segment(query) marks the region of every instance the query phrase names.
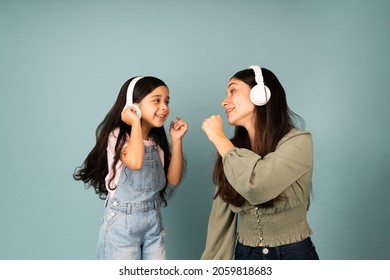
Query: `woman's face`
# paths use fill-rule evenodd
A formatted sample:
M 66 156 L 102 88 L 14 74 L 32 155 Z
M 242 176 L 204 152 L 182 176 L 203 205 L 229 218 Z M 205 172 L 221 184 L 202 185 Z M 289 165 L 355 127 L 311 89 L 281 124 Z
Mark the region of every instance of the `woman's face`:
M 222 102 L 222 106 L 225 110 L 227 116 L 228 122 L 231 125 L 247 127 L 250 125 L 253 126 L 255 119 L 255 105 L 251 102 L 250 97 L 250 92 L 251 88 L 247 84 L 240 80 L 233 77 L 229 82 L 227 87 L 226 98 Z

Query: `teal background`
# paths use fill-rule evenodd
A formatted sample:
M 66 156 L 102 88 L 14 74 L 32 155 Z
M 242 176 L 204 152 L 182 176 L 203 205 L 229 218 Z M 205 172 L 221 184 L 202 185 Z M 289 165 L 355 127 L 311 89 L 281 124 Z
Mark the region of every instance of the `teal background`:
M 389 92 L 390 2 L 385 0 L 303 1 L 276 0 L 262 1 L 152 1 L 36 1 L 0 0 L 0 102 L 1 146 L 0 259 L 94 259 L 97 235 L 103 211 L 103 202 L 89 189 L 72 179 L 73 169 L 81 163 L 94 144 L 94 131 L 113 104 L 123 82 L 134 75 L 152 75 L 162 78 L 170 87 L 172 120 L 177 114 L 189 123 L 189 130 L 183 142 L 188 163 L 185 180 L 175 197 L 163 211 L 169 259 L 199 259 L 204 247 L 208 219 L 214 187 L 211 180 L 214 149 L 200 129 L 203 119 L 212 114 L 225 115 L 220 106 L 228 79 L 236 72 L 256 63 L 273 71 L 285 87 L 290 107 L 306 120 L 306 129 L 312 132 L 315 146 L 314 189 L 309 221 L 314 233 L 312 237 L 321 259 L 390 259 L 389 175 L 390 171 Z M 232 128 L 226 126 L 226 133 L 231 136 Z

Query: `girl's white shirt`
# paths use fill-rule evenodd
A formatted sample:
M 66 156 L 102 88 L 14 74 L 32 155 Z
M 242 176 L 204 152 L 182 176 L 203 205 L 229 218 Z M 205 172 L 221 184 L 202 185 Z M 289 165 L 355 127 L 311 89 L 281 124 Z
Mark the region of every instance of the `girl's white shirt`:
M 111 189 L 109 187 L 109 181 L 112 176 L 114 171 L 112 167 L 113 161 L 114 163 L 115 149 L 115 145 L 116 145 L 119 132 L 119 128 L 117 128 L 110 133 L 108 141 L 107 150 L 107 157 L 108 167 L 109 171 L 105 179 L 106 183 L 106 187 L 111 197 L 114 194 L 116 186 L 117 186 L 123 165 L 123 163 L 120 159 L 117 163 L 115 168 L 116 170 L 116 174 L 114 179 L 111 183 Z M 150 140 L 143 140 L 144 146 L 151 146 L 155 145 L 158 146 L 157 147 L 162 164 L 164 167 L 164 153 L 160 146 L 156 145 L 157 144 L 154 141 Z M 126 146 L 127 144 L 127 140 L 125 145 Z

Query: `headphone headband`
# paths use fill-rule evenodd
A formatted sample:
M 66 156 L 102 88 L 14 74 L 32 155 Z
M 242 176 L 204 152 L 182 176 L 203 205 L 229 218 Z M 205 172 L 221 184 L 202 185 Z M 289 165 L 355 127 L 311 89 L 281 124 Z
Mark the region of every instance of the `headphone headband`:
M 255 75 L 255 80 L 257 84 L 251 90 L 250 94 L 250 98 L 253 104 L 260 106 L 265 105 L 269 100 L 271 96 L 271 92 L 268 87 L 264 85 L 264 80 L 260 66 L 257 66 L 253 65 L 255 66 L 251 66 L 248 68 L 253 70 Z
M 128 107 L 130 107 L 135 110 L 138 117 L 141 118 L 141 111 L 139 107 L 137 105 L 133 104 L 133 98 L 134 88 L 136 84 L 139 80 L 143 78 L 143 76 L 141 76 L 133 78 L 129 84 L 127 91 L 126 99 L 126 103 L 125 108 Z
M 259 85 L 264 84 L 264 80 L 262 74 L 261 67 L 259 66 L 254 65 L 249 67 L 251 70 L 252 68 L 255 73 L 255 80 L 258 86 Z

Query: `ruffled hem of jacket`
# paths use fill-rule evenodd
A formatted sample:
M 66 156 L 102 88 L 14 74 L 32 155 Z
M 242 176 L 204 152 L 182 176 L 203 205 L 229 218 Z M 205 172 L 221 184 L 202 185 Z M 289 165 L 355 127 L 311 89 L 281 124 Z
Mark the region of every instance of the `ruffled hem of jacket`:
M 265 239 L 263 241 L 264 246 L 271 247 L 275 247 L 294 243 L 302 241 L 307 238 L 313 233 L 311 229 L 309 228 L 306 233 L 299 233 L 297 234 L 284 239 L 277 239 L 273 240 Z M 258 238 L 252 239 L 253 238 L 244 237 L 239 234 L 238 237 L 238 241 L 244 245 L 252 247 L 258 247 L 259 245 L 259 240 Z

